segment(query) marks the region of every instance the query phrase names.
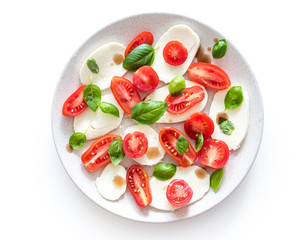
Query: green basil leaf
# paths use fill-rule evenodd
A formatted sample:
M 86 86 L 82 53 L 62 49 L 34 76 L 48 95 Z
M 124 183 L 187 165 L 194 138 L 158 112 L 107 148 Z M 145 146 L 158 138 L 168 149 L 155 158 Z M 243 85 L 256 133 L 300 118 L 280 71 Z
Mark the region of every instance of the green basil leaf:
M 98 86 L 93 84 L 88 84 L 84 89 L 83 93 L 83 97 L 86 103 L 92 111 L 96 111 L 98 107 L 98 105 L 101 101 L 101 90 Z
M 189 143 L 187 139 L 183 136 L 182 135 L 177 139 L 176 148 L 177 150 L 180 155 L 184 155 L 186 151 L 187 154 L 189 151 L 188 146 L 189 148 Z
M 223 133 L 227 135 L 231 135 L 233 130 L 235 130 L 235 128 L 233 124 L 230 120 L 226 119 L 222 121 L 219 125 L 219 126 Z
M 141 44 L 131 51 L 124 60 L 123 63 L 123 68 L 124 68 L 129 71 L 135 71 L 140 67 L 146 65 L 151 66 L 154 60 L 155 55 L 155 51 L 151 45 L 145 44 Z
M 95 59 L 91 58 L 90 57 L 87 61 L 87 65 L 91 72 L 95 74 L 98 74 L 99 72 L 99 68 L 97 64 Z
M 215 171 L 211 174 L 210 181 L 210 187 L 214 190 L 215 194 L 217 190 L 220 185 L 223 175 L 223 169 L 222 168 Z
M 114 105 L 110 103 L 104 102 L 102 102 L 98 104 L 102 112 L 110 114 L 116 117 L 119 117 L 119 112 L 118 108 Z
M 86 136 L 85 134 L 80 132 L 77 132 L 75 133 L 71 136 L 69 140 L 69 144 L 72 149 L 78 149 L 84 146 L 86 142 L 87 141 Z
M 195 141 L 196 152 L 199 152 L 200 151 L 202 147 L 204 142 L 203 133 L 201 133 L 197 136 L 196 143 Z
M 161 181 L 165 181 L 172 178 L 174 175 L 176 171 L 176 165 L 169 163 L 161 163 L 155 166 L 155 167 L 152 175 L 156 178 Z
M 131 114 L 131 118 L 136 122 L 143 125 L 150 125 L 154 123 L 160 119 L 165 113 L 167 109 L 168 105 L 168 103 L 161 101 L 143 101 L 141 102 L 136 104 L 132 109 Z
M 215 45 L 213 47 L 212 54 L 213 58 L 217 59 L 222 58 L 225 54 L 227 50 L 227 43 L 225 39 L 220 39 L 222 40 L 217 41 Z
M 234 109 L 240 106 L 243 101 L 243 96 L 242 87 L 240 86 L 233 86 L 235 87 L 231 87 L 227 93 L 224 100 L 225 110 L 230 109 Z
M 173 78 L 169 84 L 168 88 L 169 90 L 169 92 L 173 97 L 182 95 L 184 92 L 186 88 L 186 84 L 185 79 L 183 76 L 178 76 L 174 78 Z
M 123 145 L 123 140 L 119 138 L 112 140 L 110 144 L 109 143 L 109 147 L 108 151 L 112 164 L 115 166 L 119 164 L 121 162 L 125 155 L 122 145 Z

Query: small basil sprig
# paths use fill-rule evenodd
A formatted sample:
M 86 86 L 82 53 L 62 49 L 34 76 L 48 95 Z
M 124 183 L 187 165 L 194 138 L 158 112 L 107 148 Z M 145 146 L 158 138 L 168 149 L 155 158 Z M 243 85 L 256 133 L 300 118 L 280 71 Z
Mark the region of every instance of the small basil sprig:
M 85 133 L 79 132 L 77 132 L 72 135 L 69 140 L 69 144 L 71 148 L 75 150 L 80 148 L 84 146 L 87 140 L 86 135 L 87 131 L 89 130 L 90 126 L 89 126 L 87 130 L 86 129 Z
M 91 83 L 84 88 L 83 93 L 83 97 L 86 103 L 92 111 L 96 111 L 98 107 L 98 105 L 101 101 L 101 89 L 96 85 L 92 84 L 92 74 L 91 77 Z
M 123 150 L 123 141 L 120 137 L 116 139 L 115 139 L 109 144 L 109 148 L 108 151 L 111 161 L 114 166 L 118 165 L 122 160 L 124 158 L 125 154 Z
M 222 40 L 217 41 L 215 45 L 213 47 L 212 54 L 213 58 L 217 59 L 222 58 L 225 54 L 227 50 L 227 43 L 225 39 L 220 39 Z
M 110 114 L 116 117 L 119 117 L 119 112 L 118 108 L 114 105 L 110 103 L 105 102 L 102 102 L 98 103 L 98 105 L 102 112 Z
M 202 147 L 204 142 L 203 133 L 201 133 L 197 136 L 196 143 L 195 141 L 196 152 L 199 152 L 200 151 Z
M 223 169 L 222 168 L 215 171 L 211 174 L 210 181 L 210 186 L 214 191 L 216 193 L 218 188 L 220 185 L 223 175 Z
M 97 74 L 99 73 L 99 68 L 97 64 L 95 59 L 91 58 L 90 58 L 88 59 L 87 60 L 87 65 L 88 67 L 92 73 Z
M 168 88 L 169 90 L 169 92 L 173 97 L 182 95 L 184 92 L 186 88 L 186 84 L 185 79 L 183 76 L 178 76 L 174 78 L 173 78 L 169 84 Z
M 124 60 L 122 66 L 123 64 L 123 68 L 129 71 L 135 71 L 140 67 L 146 65 L 151 66 L 154 60 L 155 55 L 155 51 L 151 45 L 145 44 L 141 44 L 131 51 Z
M 243 101 L 243 96 L 242 87 L 240 86 L 233 86 L 235 87 L 231 87 L 227 93 L 224 100 L 225 110 L 230 109 L 234 109 L 240 106 Z
M 141 102 L 136 104 L 132 109 L 131 114 L 131 118 L 136 122 L 143 125 L 150 125 L 154 123 L 160 119 L 165 113 L 167 109 L 168 105 L 168 103 L 161 101 L 143 101 Z
M 221 118 L 219 118 L 219 126 L 222 132 L 227 135 L 231 135 L 233 130 L 235 130 L 235 128 L 233 124 L 230 120 L 227 119 L 221 120 Z
M 159 180 L 161 181 L 165 181 L 172 178 L 174 175 L 176 171 L 176 165 L 169 163 L 161 163 L 157 165 L 156 165 L 153 171 L 152 177 L 153 176 Z
M 180 155 L 184 155 L 186 151 L 187 154 L 189 151 L 189 143 L 187 139 L 183 136 L 181 135 L 177 140 L 176 144 L 176 148 L 178 152 Z

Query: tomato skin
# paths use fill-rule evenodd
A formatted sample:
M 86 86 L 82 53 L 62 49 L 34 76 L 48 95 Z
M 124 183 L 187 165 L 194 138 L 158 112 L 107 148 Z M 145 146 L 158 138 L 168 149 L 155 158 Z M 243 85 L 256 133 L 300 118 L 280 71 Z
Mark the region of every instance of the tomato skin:
M 123 149 L 125 153 L 128 157 L 134 158 L 138 158 L 142 156 L 147 152 L 148 146 L 148 140 L 145 134 L 141 132 L 137 131 L 134 131 L 136 132 L 126 134 L 126 135 L 124 138 L 123 145 Z
M 174 206 L 178 207 L 182 207 L 188 204 L 190 201 L 193 195 L 193 191 L 188 184 L 188 183 L 181 179 L 174 179 L 174 180 L 170 182 L 167 188 L 166 195 L 167 198 L 170 203 Z
M 94 171 L 98 169 L 100 167 L 109 162 L 110 162 L 110 157 L 108 151 L 110 142 L 115 139 L 119 138 L 119 135 L 109 134 L 98 139 L 94 142 L 92 144 L 88 149 L 81 157 L 81 159 L 85 167 L 90 171 Z
M 203 137 L 205 140 L 207 139 L 213 134 L 214 130 L 214 124 L 211 118 L 206 114 L 202 112 L 197 112 L 193 114 L 185 121 L 184 126 L 185 131 L 189 137 L 195 140 L 196 140 L 198 135 L 202 132 L 203 133 Z
M 127 56 L 133 49 L 142 44 L 146 44 L 151 45 L 153 44 L 154 40 L 153 34 L 150 32 L 144 31 L 134 38 L 128 45 L 125 51 L 125 57 L 127 57 Z
M 186 60 L 188 56 L 188 52 L 184 45 L 181 42 L 177 41 L 169 41 L 165 46 L 163 50 L 163 56 L 167 64 L 174 66 L 178 66 L 184 63 Z
M 114 76 L 112 80 L 111 81 L 111 89 L 114 96 L 117 101 L 126 114 L 131 114 L 132 109 L 134 105 L 142 101 L 138 92 L 132 83 L 128 80 L 122 77 L 120 77 Z
M 190 66 L 188 70 L 188 75 L 191 80 L 200 84 L 208 88 L 219 90 L 227 89 L 231 84 L 230 80 L 228 76 L 222 69 L 215 65 L 207 63 L 199 62 L 198 62 L 191 65 Z
M 167 112 L 172 113 L 170 114 L 178 115 L 182 114 L 187 111 L 191 108 L 196 104 L 202 101 L 205 97 L 205 91 L 199 86 L 192 86 L 194 87 L 186 88 L 186 89 L 182 95 L 173 97 L 170 93 L 165 100 L 168 104 Z
M 229 158 L 230 153 L 228 145 L 224 142 L 220 140 L 213 139 L 209 139 L 204 142 L 204 143 L 201 149 L 198 153 L 198 158 L 201 164 L 207 167 L 215 169 L 223 168 L 227 162 Z
M 192 165 L 196 159 L 197 158 L 197 154 L 189 141 L 178 129 L 172 127 L 168 127 L 166 128 L 162 128 L 159 134 L 159 139 L 160 143 L 166 152 L 183 167 L 187 167 Z M 187 140 L 189 144 L 188 151 L 190 152 L 186 153 L 185 151 L 184 155 L 180 155 L 177 151 L 176 148 L 176 144 L 177 140 L 181 135 L 185 137 Z
M 149 92 L 155 89 L 157 86 L 159 82 L 159 78 L 157 74 L 153 68 L 149 66 L 142 66 L 135 72 L 132 79 L 135 86 L 139 91 L 144 92 Z
M 149 178 L 147 173 L 144 168 L 138 165 L 132 165 L 127 171 L 126 179 L 128 187 L 134 198 L 138 206 L 144 207 L 148 205 L 152 202 L 152 197 L 149 182 Z
M 82 85 L 71 95 L 70 95 L 64 103 L 63 106 L 62 110 L 62 114 L 66 116 L 76 116 L 82 113 L 87 107 L 87 105 L 83 98 L 83 91 L 86 85 Z

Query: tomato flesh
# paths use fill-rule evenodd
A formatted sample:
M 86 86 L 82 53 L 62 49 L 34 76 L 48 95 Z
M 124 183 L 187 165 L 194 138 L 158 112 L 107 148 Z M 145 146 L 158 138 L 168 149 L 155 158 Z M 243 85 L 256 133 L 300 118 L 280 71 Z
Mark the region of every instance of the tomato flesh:
M 133 49 L 142 44 L 147 44 L 152 45 L 154 41 L 153 33 L 145 31 L 141 33 L 130 42 L 127 47 L 125 51 L 125 57 L 127 57 L 127 56 Z
M 134 158 L 138 158 L 144 155 L 146 152 L 148 148 L 148 140 L 144 133 L 137 131 L 136 131 L 132 133 L 128 133 L 124 138 L 123 145 L 123 149 L 125 153 L 128 157 Z
M 135 72 L 132 79 L 135 86 L 138 90 L 144 92 L 148 92 L 154 90 L 157 86 L 159 82 L 159 78 L 157 74 L 153 68 L 149 66 L 142 66 Z
M 197 154 L 189 141 L 178 129 L 171 127 L 169 128 L 162 128 L 159 134 L 159 139 L 160 143 L 166 152 L 183 167 L 187 167 L 192 165 L 196 159 L 197 158 Z M 189 152 L 187 154 L 185 151 L 184 155 L 180 155 L 177 150 L 176 147 L 177 140 L 181 135 L 185 137 L 189 143 L 189 147 L 188 148 Z
M 204 143 L 201 149 L 198 153 L 198 157 L 201 164 L 207 167 L 215 169 L 223 168 L 227 162 L 229 158 L 230 152 L 228 147 L 226 143 L 220 140 L 213 139 L 209 139 L 204 142 Z
M 194 87 L 186 88 L 186 89 L 182 95 L 173 97 L 170 93 L 165 100 L 168 104 L 167 112 L 172 113 L 170 114 L 178 115 L 182 114 L 187 111 L 191 108 L 196 104 L 202 101 L 205 97 L 205 91 L 199 86 L 192 86 Z
M 188 52 L 184 45 L 181 42 L 177 41 L 169 41 L 165 46 L 163 52 L 163 56 L 166 62 L 167 63 L 173 66 L 178 66 L 184 63 L 186 60 L 188 56 Z
M 140 95 L 132 83 L 128 80 L 122 77 L 118 77 L 114 76 L 111 82 L 111 89 L 114 96 L 117 101 L 126 114 L 130 114 L 133 107 L 134 105 L 142 101 L 141 100 Z
M 62 112 L 63 115 L 68 116 L 75 116 L 81 114 L 87 107 L 87 105 L 83 97 L 83 91 L 86 85 L 83 85 L 77 89 L 72 95 L 70 95 L 63 105 Z
M 222 69 L 215 65 L 207 63 L 199 62 L 198 62 L 191 65 L 188 70 L 188 75 L 191 80 L 200 84 L 208 88 L 219 90 L 227 89 L 231 84 L 230 80 L 228 76 Z
M 189 137 L 190 137 L 195 140 L 196 140 L 198 135 L 203 132 L 203 139 L 207 139 L 213 134 L 214 130 L 214 124 L 211 118 L 206 114 L 202 112 L 198 112 L 193 114 L 185 121 L 184 126 L 185 131 Z
M 180 207 L 187 205 L 190 201 L 193 195 L 193 191 L 188 184 L 188 183 L 181 179 L 174 179 L 173 181 L 169 183 L 168 188 L 167 186 L 166 196 L 168 200 L 173 206 Z
M 152 201 L 152 196 L 150 191 L 149 178 L 147 173 L 144 168 L 138 165 L 132 165 L 127 171 L 126 179 L 128 187 L 135 200 L 137 204 L 138 205 L 142 207 L 149 205 Z

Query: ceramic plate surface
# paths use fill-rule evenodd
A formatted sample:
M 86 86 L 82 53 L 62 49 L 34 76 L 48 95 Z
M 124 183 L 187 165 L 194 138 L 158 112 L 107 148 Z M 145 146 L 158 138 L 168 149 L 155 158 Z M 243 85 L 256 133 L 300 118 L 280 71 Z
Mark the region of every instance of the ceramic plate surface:
M 228 39 L 228 36 L 224 36 L 206 25 L 190 18 L 171 14 L 157 14 L 153 13 L 134 16 L 113 23 L 103 28 L 82 45 L 69 61 L 63 72 L 55 91 L 52 107 L 52 129 L 55 146 L 62 164 L 70 177 L 83 193 L 100 206 L 113 213 L 129 219 L 145 222 L 171 222 L 195 216 L 208 210 L 224 200 L 241 182 L 247 174 L 253 163 L 258 151 L 262 136 L 263 128 L 263 108 L 261 95 L 255 78 L 249 66 L 243 57 Z M 107 201 L 96 191 L 95 180 L 101 174 L 102 168 L 92 173 L 87 171 L 81 162 L 80 157 L 93 141 L 88 141 L 82 149 L 69 153 L 66 149 L 69 138 L 73 133 L 73 118 L 62 116 L 62 106 L 65 101 L 81 84 L 79 78 L 79 71 L 82 64 L 93 51 L 104 44 L 115 41 L 127 45 L 136 35 L 143 31 L 151 31 L 154 36 L 154 46 L 159 37 L 171 27 L 177 24 L 188 24 L 200 37 L 201 45 L 210 56 L 212 54 L 206 49 L 213 46 L 215 38 L 226 38 L 228 42 L 227 54 L 219 60 L 212 59 L 211 63 L 217 65 L 226 71 L 232 83 L 240 84 L 248 93 L 250 97 L 250 116 L 248 133 L 240 149 L 231 153 L 230 158 L 224 169 L 224 175 L 222 183 L 216 195 L 211 189 L 201 200 L 173 212 L 162 212 L 150 207 L 141 208 L 137 206 L 132 196 L 127 189 L 125 194 L 117 201 Z M 155 124 L 151 126 L 158 131 L 163 127 L 174 126 L 184 133 L 183 122 L 179 124 Z M 122 124 L 122 129 L 135 124 L 124 116 Z M 209 91 L 209 100 L 203 112 L 208 113 L 214 91 Z M 126 168 L 136 162 L 125 157 L 121 164 Z M 164 161 L 176 163 L 166 153 Z M 146 167 L 148 174 L 152 175 L 153 167 Z M 127 74 L 127 78 L 131 79 L 131 74 Z M 161 82 L 159 86 L 166 85 Z M 118 130 L 111 132 L 117 134 Z

